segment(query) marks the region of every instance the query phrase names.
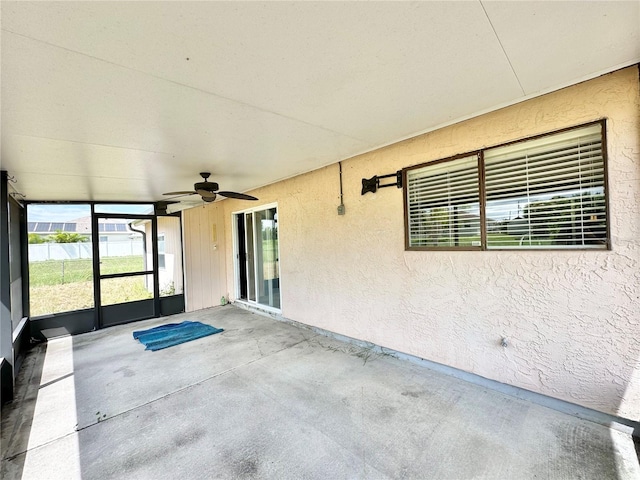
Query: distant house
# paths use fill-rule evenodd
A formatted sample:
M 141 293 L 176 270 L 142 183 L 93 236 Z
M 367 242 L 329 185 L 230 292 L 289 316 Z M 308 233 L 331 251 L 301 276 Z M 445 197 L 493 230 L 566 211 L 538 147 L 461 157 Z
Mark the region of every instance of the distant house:
M 142 245 L 139 239 L 144 231 L 137 231 L 131 228 L 129 219 L 110 219 L 106 220 L 100 219 L 98 225 L 100 252 L 101 256 L 122 256 L 142 254 Z M 92 247 L 90 241 L 81 243 L 65 244 L 58 244 L 46 243 L 29 245 L 29 261 L 58 260 L 67 259 L 88 258 L 92 257 Z M 82 234 L 91 240 L 91 217 L 87 216 L 66 222 L 28 222 L 27 229 L 29 235 L 36 234 L 45 238 L 58 232 Z
M 436 239 L 442 236 L 444 232 L 453 229 L 457 230 L 457 236 L 462 237 L 478 237 L 481 233 L 481 218 L 478 214 L 464 213 L 455 213 L 433 209 L 424 209 L 422 215 L 412 220 L 415 225 L 420 224 L 425 233 L 425 237 Z M 486 218 L 487 232 L 495 232 L 498 228 L 497 222 L 490 218 Z
M 459 215 L 458 215 L 460 234 L 462 236 L 480 236 L 480 228 L 481 218 L 479 215 L 464 213 Z M 487 231 L 491 232 L 496 230 L 496 221 L 488 217 L 486 220 Z
M 515 218 L 506 222 L 506 232 L 507 234 L 516 236 L 529 235 L 531 228 L 530 222 L 526 219 L 519 216 Z
M 165 296 L 184 293 L 184 280 L 182 252 L 182 238 L 181 223 L 179 217 L 157 217 L 157 226 L 158 264 L 159 287 L 161 296 Z M 134 221 L 133 227 L 145 232 L 145 259 L 147 267 L 153 265 L 152 254 L 152 226 L 149 220 Z M 152 290 L 151 284 L 148 288 Z
M 81 234 L 90 237 L 91 233 L 91 217 L 87 216 L 65 222 L 28 222 L 27 226 L 28 234 L 36 234 L 45 237 L 60 232 Z M 120 241 L 127 241 L 131 236 L 138 233 L 133 231 L 129 228 L 129 221 L 125 219 L 108 219 L 106 222 L 101 219 L 98 224 L 99 238 L 99 242 Z

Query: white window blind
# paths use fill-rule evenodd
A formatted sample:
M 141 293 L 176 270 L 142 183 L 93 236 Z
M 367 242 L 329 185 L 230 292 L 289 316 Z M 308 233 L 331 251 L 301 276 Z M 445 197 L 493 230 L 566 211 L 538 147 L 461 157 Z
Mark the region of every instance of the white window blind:
M 478 180 L 478 158 L 476 154 L 467 157 L 414 169 L 407 171 L 407 195 L 409 242 L 409 247 L 480 247 L 479 185 Z
M 405 241 L 408 249 L 577 249 L 606 249 L 610 247 L 607 211 L 604 132 L 605 122 L 596 123 L 494 148 L 460 157 L 407 168 L 405 172 L 405 206 L 406 226 Z
M 485 179 L 487 248 L 607 248 L 607 237 L 604 168 L 601 123 L 485 151 Z

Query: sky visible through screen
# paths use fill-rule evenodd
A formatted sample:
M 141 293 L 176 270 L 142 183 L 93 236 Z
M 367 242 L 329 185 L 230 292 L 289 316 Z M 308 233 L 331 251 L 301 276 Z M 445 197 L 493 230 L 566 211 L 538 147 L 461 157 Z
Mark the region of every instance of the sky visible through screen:
M 29 204 L 27 208 L 27 216 L 29 222 L 69 222 L 92 214 L 89 204 Z M 147 214 L 152 213 L 152 206 L 148 204 L 140 205 L 118 205 L 102 204 L 98 210 L 101 213 L 143 214 Z

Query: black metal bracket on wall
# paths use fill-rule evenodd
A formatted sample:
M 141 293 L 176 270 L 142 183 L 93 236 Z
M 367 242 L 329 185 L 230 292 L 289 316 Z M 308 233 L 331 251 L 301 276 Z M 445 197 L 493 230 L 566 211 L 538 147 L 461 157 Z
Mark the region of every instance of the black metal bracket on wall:
M 395 186 L 398 188 L 402 188 L 402 171 L 400 170 L 395 173 L 386 175 L 376 176 L 369 179 L 362 179 L 362 187 L 361 196 L 369 192 L 375 193 L 378 188 L 392 187 Z M 395 182 L 391 183 L 381 184 L 380 181 L 382 179 L 386 179 L 388 178 L 395 178 Z

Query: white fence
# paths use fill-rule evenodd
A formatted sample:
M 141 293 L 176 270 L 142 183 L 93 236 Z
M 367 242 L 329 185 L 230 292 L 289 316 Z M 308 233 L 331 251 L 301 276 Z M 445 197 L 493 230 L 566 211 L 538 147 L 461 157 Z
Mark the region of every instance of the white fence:
M 92 258 L 92 246 L 91 242 L 83 242 L 81 243 L 55 243 L 29 244 L 29 261 L 33 262 L 51 260 L 65 260 L 86 258 Z M 103 257 L 114 257 L 138 255 L 144 255 L 142 239 L 136 240 L 99 242 L 100 254 Z

